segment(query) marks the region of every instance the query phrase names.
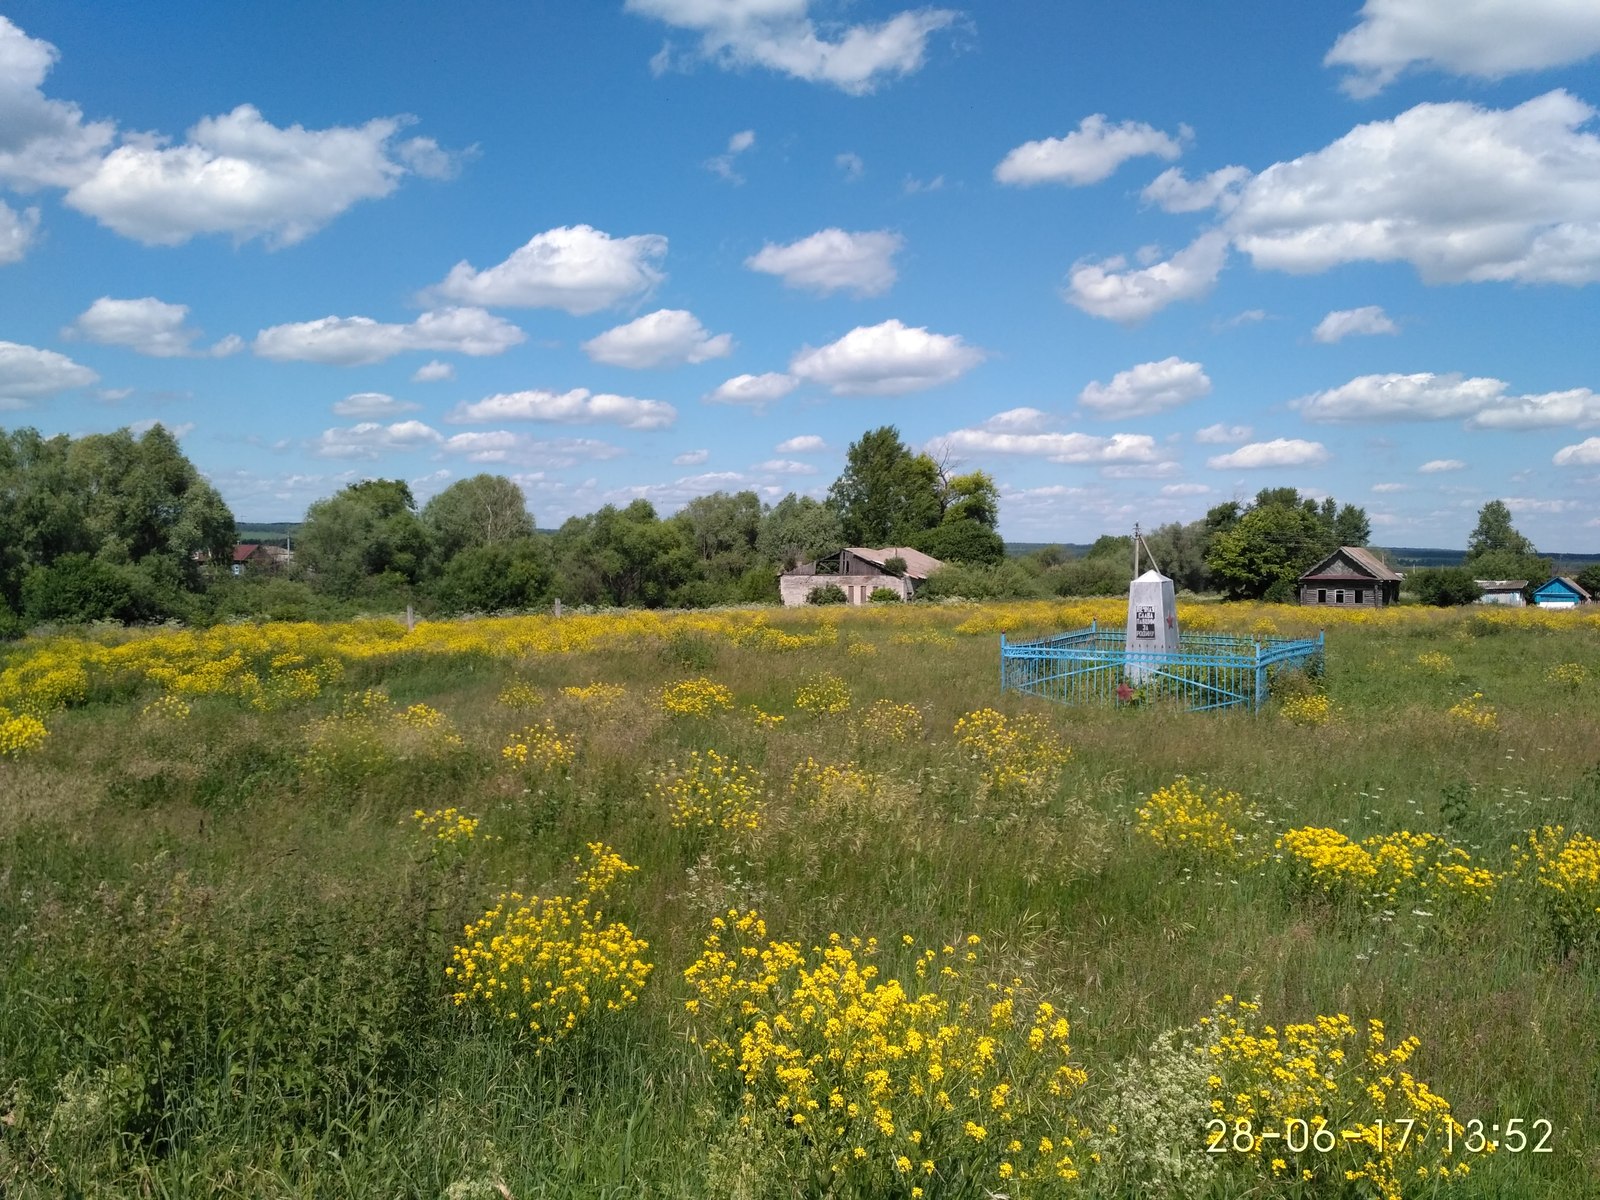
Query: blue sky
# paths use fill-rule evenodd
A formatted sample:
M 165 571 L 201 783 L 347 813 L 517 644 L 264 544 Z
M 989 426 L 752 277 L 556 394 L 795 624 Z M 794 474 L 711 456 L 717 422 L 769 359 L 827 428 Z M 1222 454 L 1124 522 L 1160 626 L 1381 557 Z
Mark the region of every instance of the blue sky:
M 243 519 L 297 519 L 309 502 L 364 476 L 410 479 L 420 499 L 484 469 L 518 479 L 540 524 L 643 496 L 664 512 L 713 489 L 824 493 L 851 439 L 884 422 L 961 469 L 989 469 L 1003 486 L 1001 532 L 1011 539 L 1073 541 L 1201 515 L 1211 504 L 1285 483 L 1367 507 L 1379 545 L 1462 545 L 1484 501 L 1502 497 L 1543 550 L 1600 548 L 1600 155 L 1600 7 L 1590 0 L 1373 0 L 1364 4 L 1016 2 L 959 8 L 841 0 L 597 0 L 585 4 L 281 3 L 257 5 L 0 0 L 0 425 L 78 434 L 163 421 Z

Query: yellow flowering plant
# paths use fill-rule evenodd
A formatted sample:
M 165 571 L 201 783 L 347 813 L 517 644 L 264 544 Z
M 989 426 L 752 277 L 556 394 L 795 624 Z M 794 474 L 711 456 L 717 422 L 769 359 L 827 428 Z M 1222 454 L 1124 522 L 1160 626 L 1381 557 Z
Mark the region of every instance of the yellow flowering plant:
M 1558 824 L 1529 832 L 1517 847 L 1513 873 L 1521 890 L 1546 914 L 1558 955 L 1564 956 L 1570 951 L 1586 948 L 1600 951 L 1600 839 L 1580 832 L 1570 833 Z
M 753 832 L 761 826 L 765 797 L 765 785 L 759 773 L 712 749 L 690 752 L 682 762 L 671 761 L 654 773 L 653 793 L 665 808 L 673 828 L 689 830 L 720 830 L 726 832 Z
M 455 988 L 451 998 L 458 1008 L 478 1009 L 525 1031 L 543 1048 L 571 1035 L 583 1024 L 634 1005 L 654 966 L 644 957 L 649 945 L 622 922 L 607 921 L 601 907 L 619 880 L 638 870 L 605 844 L 589 843 L 587 861 L 580 855 L 572 860 L 581 867 L 570 893 L 543 897 L 507 892 L 480 919 L 465 926 L 445 973 Z
M 662 689 L 660 701 L 663 710 L 673 716 L 707 717 L 716 712 L 730 710 L 733 705 L 733 693 L 728 687 L 704 677 L 697 677 L 673 683 Z
M 825 1181 L 835 1193 L 865 1196 L 960 1192 L 976 1187 L 1010 1197 L 1055 1195 L 1082 1179 L 1081 1144 L 1089 1133 L 1077 1115 L 1085 1074 L 1072 1058 L 1066 1016 L 1015 978 L 1003 983 L 981 977 L 978 937 L 919 951 L 907 935 L 896 971 L 875 939 L 832 934 L 808 951 L 797 942 L 771 938 L 759 913 L 734 909 L 714 919 L 697 960 L 685 971 L 693 1038 L 736 1093 L 748 1126 L 756 1113 L 777 1116 L 811 1166 L 814 1186 Z
M 476 839 L 481 820 L 453 807 L 431 809 L 415 809 L 412 815 L 412 820 L 432 850 L 459 850 Z
M 821 673 L 804 684 L 796 693 L 794 704 L 797 709 L 815 716 L 834 716 L 848 712 L 852 702 L 851 690 L 842 678 L 830 673 Z
M 1248 804 L 1238 792 L 1200 786 L 1185 776 L 1180 776 L 1167 785 L 1153 792 L 1136 813 L 1136 831 L 1156 846 L 1184 856 L 1199 858 L 1243 858 L 1252 860 L 1259 857 L 1259 834 L 1264 813 Z
M 576 759 L 576 740 L 573 736 L 558 733 L 553 723 L 547 720 L 526 727 L 511 737 L 501 752 L 502 760 L 515 768 L 541 774 L 561 772 L 570 767 Z
M 26 712 L 14 713 L 8 708 L 0 707 L 0 758 L 19 758 L 40 748 L 48 736 L 47 728 L 39 716 Z
M 1012 797 L 1039 799 L 1053 788 L 1072 752 L 1039 716 L 1030 713 L 1011 719 L 990 707 L 968 713 L 958 720 L 954 730 L 959 748 L 968 759 L 978 764 L 984 787 L 991 800 Z
M 1210 1115 L 1203 1130 L 1195 1131 L 1198 1147 L 1238 1182 L 1236 1194 L 1259 1189 L 1278 1195 L 1312 1198 L 1345 1192 L 1353 1183 L 1360 1194 L 1400 1200 L 1414 1182 L 1426 1187 L 1468 1174 L 1462 1139 L 1466 1129 L 1453 1117 L 1449 1102 L 1412 1074 L 1408 1065 L 1422 1044 L 1415 1036 L 1392 1042 L 1380 1020 L 1355 1021 L 1345 1012 L 1279 1027 L 1265 1022 L 1258 1002 L 1225 996 L 1185 1035 L 1192 1052 L 1207 1064 Z

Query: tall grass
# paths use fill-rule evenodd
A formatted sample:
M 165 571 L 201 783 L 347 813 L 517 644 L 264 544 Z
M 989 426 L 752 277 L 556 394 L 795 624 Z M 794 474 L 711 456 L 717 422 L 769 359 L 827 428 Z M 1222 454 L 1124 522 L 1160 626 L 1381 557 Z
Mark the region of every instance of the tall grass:
M 146 711 L 157 684 L 113 674 L 49 715 L 46 743 L 0 768 L 0 1196 L 775 1196 L 858 1193 L 847 1176 L 796 1175 L 796 1130 L 753 1120 L 692 1041 L 683 977 L 716 915 L 757 908 L 776 935 L 819 946 L 832 934 L 936 945 L 979 934 L 997 971 L 1049 996 L 1069 1018 L 1091 1127 L 1122 1088 L 1159 1090 L 1157 1036 L 1193 1025 L 1221 995 L 1254 996 L 1281 1022 L 1345 1011 L 1422 1038 L 1411 1068 L 1466 1118 L 1550 1120 L 1555 1154 L 1474 1156 L 1472 1173 L 1439 1194 L 1549 1198 L 1585 1195 L 1600 1164 L 1600 945 L 1556 938 L 1538 904 L 1509 891 L 1476 918 L 1306 894 L 1268 867 L 1164 854 L 1135 830 L 1140 803 L 1179 775 L 1239 793 L 1261 812 L 1265 841 L 1291 826 L 1326 825 L 1356 838 L 1402 829 L 1439 833 L 1499 870 L 1512 867 L 1512 842 L 1541 825 L 1600 834 L 1600 626 L 1454 616 L 1335 626 L 1328 634 L 1327 723 L 1129 707 L 1059 708 L 997 692 L 995 628 L 1042 632 L 1080 616 L 1048 605 L 923 611 L 786 615 L 772 627 L 812 641 L 792 649 L 742 633 L 749 619 L 617 620 L 567 650 L 556 636 L 529 650 L 483 630 L 443 634 L 443 649 L 358 652 L 317 696 L 276 707 L 224 692 L 190 695 L 187 718 Z M 637 1005 L 584 1020 L 571 1037 L 543 1047 L 511 1023 L 451 1002 L 446 968 L 463 929 L 508 892 L 547 896 L 573 886 L 573 856 L 599 840 L 638 867 L 605 909 L 649 942 L 654 971 Z M 756 829 L 677 828 L 653 786 L 665 764 L 713 749 L 759 779 L 765 795 Z M 956 722 L 980 707 L 1038 719 L 1066 759 L 1021 785 L 998 785 L 957 741 Z M 515 766 L 501 751 L 530 722 L 545 723 L 577 749 L 570 764 Z M 732 689 L 732 708 L 683 717 L 662 708 L 661 688 L 700 675 Z M 481 822 L 462 844 L 434 844 L 412 812 L 453 807 Z M 1208 1180 L 1213 1195 L 1328 1195 L 1233 1172 Z M 917 709 L 904 738 L 874 731 L 860 718 L 878 700 Z M 797 703 L 827 673 L 850 692 L 847 712 Z M 919 1181 L 926 1196 L 983 1194 L 954 1167 Z M 1144 1194 L 1123 1175 L 1085 1173 L 1080 1195 Z M 1477 691 L 1497 715 L 1492 730 L 1452 717 L 1450 708 Z M 395 714 L 418 702 L 443 712 L 446 734 L 405 725 Z M 1222 607 L 1207 619 L 1248 631 L 1262 611 Z M 351 717 L 351 703 L 370 687 L 388 694 L 376 717 Z M 514 679 L 541 699 L 533 709 L 498 702 Z M 809 764 L 841 769 L 830 786 L 794 783 Z M 1179 1150 L 1203 1157 L 1202 1130 L 1171 1130 Z M 560 690 L 599 682 L 622 685 L 621 699 Z M 1304 615 L 1277 609 L 1271 618 L 1287 630 Z

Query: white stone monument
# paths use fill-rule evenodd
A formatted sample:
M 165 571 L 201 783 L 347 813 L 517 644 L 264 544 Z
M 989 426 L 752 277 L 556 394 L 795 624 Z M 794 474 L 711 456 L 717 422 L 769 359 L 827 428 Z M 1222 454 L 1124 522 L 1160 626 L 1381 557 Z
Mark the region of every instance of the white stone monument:
M 1125 646 L 1128 656 L 1127 674 L 1129 682 L 1139 686 L 1158 669 L 1159 657 L 1178 652 L 1180 638 L 1173 581 L 1153 567 L 1142 574 L 1137 574 L 1139 552 L 1144 542 L 1136 527 L 1134 541 L 1136 577 L 1130 582 L 1127 620 L 1125 630 Z

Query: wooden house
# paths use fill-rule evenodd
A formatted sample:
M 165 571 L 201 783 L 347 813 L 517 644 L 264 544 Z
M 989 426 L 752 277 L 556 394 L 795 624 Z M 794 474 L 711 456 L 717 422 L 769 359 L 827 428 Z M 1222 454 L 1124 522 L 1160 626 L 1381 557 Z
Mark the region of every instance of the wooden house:
M 834 584 L 843 590 L 848 604 L 866 604 L 875 588 L 888 588 L 899 593 L 902 599 L 910 600 L 932 572 L 944 565 L 940 560 L 909 547 L 888 547 L 884 548 L 846 547 L 836 553 L 808 563 L 802 563 L 779 576 L 780 594 L 784 606 L 803 605 L 814 588 Z M 905 563 L 903 571 L 892 573 L 884 565 L 896 557 Z
M 1540 586 L 1533 592 L 1533 601 L 1535 605 L 1544 608 L 1573 608 L 1595 599 L 1584 588 L 1568 577 L 1555 577 Z
M 1526 606 L 1526 594 L 1529 584 L 1529 580 L 1474 580 L 1483 593 L 1476 603 L 1516 607 Z
M 1299 602 L 1303 605 L 1317 606 L 1378 608 L 1398 602 L 1401 577 L 1368 550 L 1360 547 L 1340 547 L 1314 565 L 1299 578 Z

